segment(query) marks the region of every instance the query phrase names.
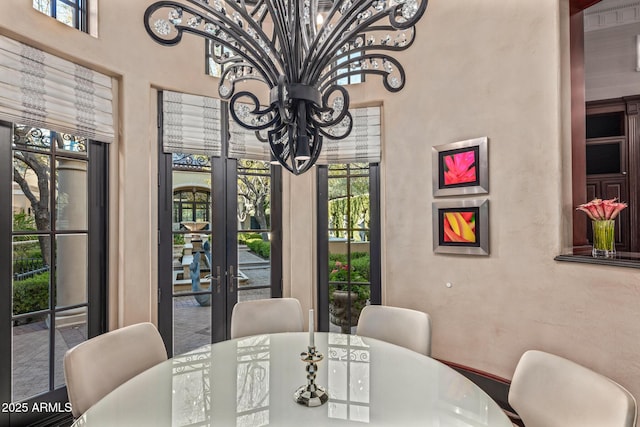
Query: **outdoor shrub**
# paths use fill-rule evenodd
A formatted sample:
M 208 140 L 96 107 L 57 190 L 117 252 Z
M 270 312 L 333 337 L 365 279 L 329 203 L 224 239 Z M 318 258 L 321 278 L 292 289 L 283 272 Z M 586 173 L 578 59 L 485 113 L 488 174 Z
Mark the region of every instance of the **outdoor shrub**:
M 258 233 L 239 233 L 238 235 L 238 239 L 239 243 L 243 244 L 247 244 L 248 241 L 255 240 L 260 239 L 258 240 L 263 240 L 261 235 Z
M 246 243 L 250 250 L 263 258 L 268 259 L 270 258 L 270 241 L 263 241 L 261 237 L 257 239 L 250 240 Z
M 354 271 L 364 278 L 364 281 L 370 281 L 370 257 L 367 253 L 366 256 L 361 257 L 352 259 L 352 266 Z
M 345 263 L 347 262 L 347 258 L 346 254 L 332 253 L 330 253 L 329 256 L 330 265 L 331 265 L 337 261 L 342 262 L 340 263 Z
M 49 272 L 39 273 L 30 278 L 13 282 L 13 314 L 16 315 L 46 309 L 49 305 Z

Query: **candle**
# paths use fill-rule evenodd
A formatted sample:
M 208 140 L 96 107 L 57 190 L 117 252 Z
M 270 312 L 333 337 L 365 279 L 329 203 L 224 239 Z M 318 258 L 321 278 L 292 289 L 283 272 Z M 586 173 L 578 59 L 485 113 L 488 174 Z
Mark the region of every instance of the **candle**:
M 314 347 L 314 310 L 310 308 L 309 313 L 309 347 Z

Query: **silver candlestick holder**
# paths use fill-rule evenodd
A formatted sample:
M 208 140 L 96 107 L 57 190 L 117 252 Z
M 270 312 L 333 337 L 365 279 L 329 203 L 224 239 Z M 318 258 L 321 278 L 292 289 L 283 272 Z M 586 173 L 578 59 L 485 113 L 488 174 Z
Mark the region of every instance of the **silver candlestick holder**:
M 316 407 L 328 402 L 328 394 L 324 388 L 315 384 L 315 379 L 317 371 L 317 362 L 319 362 L 323 359 L 323 355 L 315 350 L 315 346 L 309 346 L 307 352 L 301 352 L 301 360 L 306 363 L 307 379 L 307 384 L 298 388 L 294 394 L 294 400 L 298 403 L 310 407 Z

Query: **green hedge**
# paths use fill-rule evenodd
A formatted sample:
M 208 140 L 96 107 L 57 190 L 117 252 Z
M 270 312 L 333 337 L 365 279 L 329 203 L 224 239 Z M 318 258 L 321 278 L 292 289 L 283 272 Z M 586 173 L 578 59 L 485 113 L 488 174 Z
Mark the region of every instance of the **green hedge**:
M 249 248 L 252 251 L 263 258 L 268 259 L 270 258 L 270 241 L 263 241 L 261 237 L 247 241 L 246 244 Z
M 49 272 L 43 272 L 45 273 L 37 274 L 30 278 L 13 282 L 13 314 L 16 315 L 47 309 L 49 305 Z
M 241 244 L 247 244 L 248 241 L 255 240 L 257 239 L 262 240 L 262 236 L 258 233 L 238 233 L 238 242 Z

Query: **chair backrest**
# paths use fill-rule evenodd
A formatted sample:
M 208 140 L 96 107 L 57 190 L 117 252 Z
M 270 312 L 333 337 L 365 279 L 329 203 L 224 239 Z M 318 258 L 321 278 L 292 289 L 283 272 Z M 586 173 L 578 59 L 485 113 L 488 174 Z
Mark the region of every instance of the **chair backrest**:
M 240 302 L 236 303 L 232 311 L 231 324 L 231 338 L 236 338 L 261 334 L 283 332 L 302 332 L 304 328 L 303 315 L 300 303 L 296 298 L 272 298 L 270 299 L 264 299 Z
M 531 350 L 524 353 L 517 365 L 513 377 L 508 397 L 509 402 L 527 427 L 635 427 L 637 414 L 635 399 L 626 389 L 608 378 L 578 364 L 558 356 L 535 350 Z
M 412 309 L 377 305 L 369 305 L 364 307 L 360 314 L 356 331 L 356 335 L 374 338 L 408 348 L 414 351 L 430 356 L 431 352 L 431 323 L 430 316 L 426 313 Z
M 64 372 L 69 399 L 74 417 L 78 417 L 98 401 L 118 386 L 142 372 L 168 359 L 167 354 L 161 337 L 155 326 L 151 323 L 139 323 L 109 332 L 90 339 L 68 350 L 63 359 Z

